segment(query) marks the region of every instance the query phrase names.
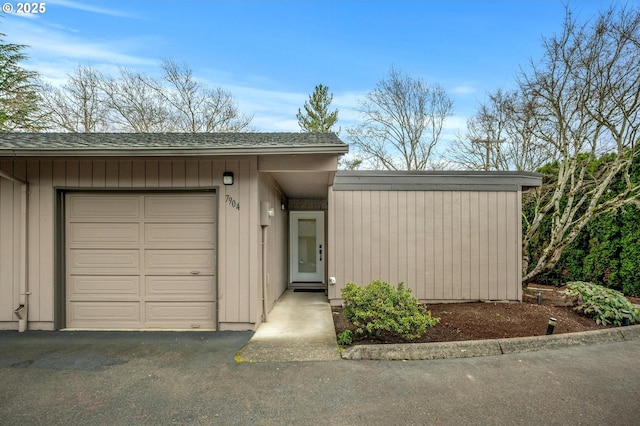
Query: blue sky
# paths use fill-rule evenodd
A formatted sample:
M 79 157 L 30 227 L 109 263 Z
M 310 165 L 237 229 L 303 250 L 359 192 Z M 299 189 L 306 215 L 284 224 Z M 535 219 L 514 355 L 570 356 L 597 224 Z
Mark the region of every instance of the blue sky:
M 464 131 L 466 119 L 471 116 L 488 91 L 511 88 L 521 67 L 541 55 L 541 38 L 561 31 L 566 3 L 560 0 L 512 0 L 336 1 L 275 1 L 177 0 L 131 1 L 45 0 L 46 11 L 41 14 L 0 13 L 0 30 L 9 42 L 29 45 L 25 52 L 31 57 L 24 65 L 38 71 L 46 80 L 59 85 L 78 64 L 89 65 L 113 74 L 121 66 L 158 76 L 160 59 L 167 58 L 187 63 L 197 76 L 211 85 L 228 89 L 237 99 L 242 113 L 254 115 L 253 128 L 259 131 L 298 131 L 296 113 L 317 84 L 328 85 L 334 96 L 333 106 L 339 110 L 339 124 L 343 129 L 355 123 L 358 103 L 393 66 L 412 76 L 443 86 L 454 102 L 454 115 L 447 123 L 445 139 Z M 591 18 L 616 0 L 574 0 L 568 5 L 581 21 Z M 629 0 L 628 4 L 638 7 L 640 0 Z M 15 10 L 19 2 L 9 1 Z

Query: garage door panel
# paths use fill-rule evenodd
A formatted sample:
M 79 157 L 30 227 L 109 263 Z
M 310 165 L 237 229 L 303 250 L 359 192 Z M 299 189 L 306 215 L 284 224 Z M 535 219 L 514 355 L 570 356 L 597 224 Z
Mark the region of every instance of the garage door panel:
M 173 276 L 169 277 L 159 276 L 147 276 L 145 290 L 146 296 L 146 300 L 170 300 L 181 301 L 194 300 L 215 301 L 213 276 L 187 276 L 177 277 Z
M 153 327 L 160 327 L 167 328 L 171 327 L 190 328 L 214 328 L 215 303 L 209 302 L 148 302 L 145 306 L 146 317 L 145 320 L 146 324 Z
M 105 275 L 140 274 L 140 258 L 139 250 L 129 249 L 115 249 L 111 250 L 95 249 L 70 249 L 69 270 L 70 274 L 93 275 Z
M 69 216 L 71 220 L 80 220 L 82 219 L 96 221 L 115 221 L 121 219 L 127 219 L 138 218 L 140 215 L 140 200 L 138 196 L 132 195 L 123 195 L 115 196 L 111 195 L 107 197 L 103 195 L 83 195 L 70 195 L 70 201 Z
M 146 220 L 163 219 L 173 220 L 177 218 L 184 222 L 197 220 L 204 221 L 212 221 L 215 214 L 215 205 L 214 198 L 210 196 L 204 195 L 199 196 L 195 195 L 186 196 L 148 195 L 145 199 L 144 217 Z
M 214 250 L 156 250 L 145 250 L 145 271 L 149 274 L 163 275 L 176 274 L 190 274 L 194 272 L 201 274 L 213 274 L 214 268 Z
M 80 223 L 71 223 L 69 226 L 69 238 L 68 242 L 71 247 L 78 246 L 119 247 L 131 245 L 136 246 L 140 245 L 139 231 L 139 227 L 138 223 L 93 223 L 82 222 Z
M 203 246 L 213 247 L 215 232 L 213 223 L 147 223 L 145 226 L 145 244 L 148 246 L 170 246 L 174 248 L 183 247 Z
M 139 300 L 141 295 L 140 292 L 140 276 L 73 276 L 67 284 L 68 297 L 70 301 L 113 300 L 119 301 L 128 300 Z
M 112 327 L 117 326 L 138 328 L 140 323 L 140 302 L 74 302 L 67 313 L 74 327 L 88 327 L 95 328 Z
M 66 195 L 66 312 L 67 326 L 75 328 L 120 329 L 216 329 L 216 301 L 215 250 L 217 230 L 215 226 L 216 204 L 215 193 L 185 193 L 77 193 Z

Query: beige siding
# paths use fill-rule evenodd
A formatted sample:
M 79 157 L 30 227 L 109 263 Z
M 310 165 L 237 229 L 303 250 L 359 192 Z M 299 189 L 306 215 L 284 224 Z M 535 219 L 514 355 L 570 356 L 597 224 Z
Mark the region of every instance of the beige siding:
M 260 201 L 269 203 L 274 210 L 275 216 L 271 218 L 270 224 L 267 228 L 267 300 L 268 310 L 270 310 L 274 303 L 287 288 L 288 278 L 288 227 L 287 212 L 281 209 L 281 201 L 284 197 L 283 193 L 268 173 L 260 173 Z
M 0 179 L 0 325 L 14 320 L 13 311 L 19 303 L 19 268 L 20 238 L 19 233 L 21 221 L 20 212 L 20 185 L 5 179 Z M 16 174 L 12 163 L 6 162 L 0 162 L 0 169 L 12 175 Z M 17 329 L 17 321 L 11 327 L 7 326 L 3 327 Z
M 475 300 L 519 300 L 521 296 L 520 192 L 434 191 L 330 191 L 329 236 L 329 275 L 336 277 L 337 285 L 329 287 L 329 296 L 334 302 L 340 299 L 340 292 L 346 282 L 365 284 L 376 278 L 395 284 L 403 281 L 419 299 L 429 301 Z
M 219 225 L 217 262 L 220 329 L 253 327 L 258 319 L 259 305 L 258 287 L 260 280 L 259 258 L 260 250 L 257 161 L 256 157 L 204 158 L 188 160 L 156 159 L 94 159 L 18 160 L 1 160 L 0 169 L 30 183 L 29 208 L 29 289 L 31 293 L 29 300 L 29 328 L 49 329 L 54 327 L 54 294 L 62 290 L 54 288 L 54 225 L 56 218 L 54 210 L 55 188 L 71 191 L 89 189 L 176 189 L 219 188 L 218 221 Z M 17 328 L 13 312 L 18 302 L 18 265 L 20 206 L 20 186 L 0 178 L 0 295 L 0 328 Z M 235 185 L 222 186 L 221 178 L 224 171 L 234 171 Z M 228 195 L 241 209 L 234 208 L 226 202 Z

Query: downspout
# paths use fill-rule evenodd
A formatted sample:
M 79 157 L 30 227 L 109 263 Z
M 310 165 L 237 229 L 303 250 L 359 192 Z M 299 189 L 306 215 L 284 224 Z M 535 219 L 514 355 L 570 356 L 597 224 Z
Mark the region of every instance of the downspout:
M 268 236 L 267 229 L 270 224 L 271 219 L 270 218 L 276 214 L 270 206 L 268 202 L 260 202 L 260 223 L 262 231 L 262 275 L 262 304 L 263 318 L 264 322 L 268 322 L 267 295 L 268 270 L 267 266 L 268 254 L 267 240 Z
M 23 332 L 27 330 L 28 326 L 28 297 L 30 293 L 28 289 L 28 201 L 29 187 L 28 182 L 21 180 L 0 171 L 0 177 L 4 178 L 21 185 L 21 215 L 20 238 L 20 255 L 19 286 L 20 290 L 19 297 L 19 306 L 13 311 L 18 319 L 18 331 Z
M 267 237 L 268 233 L 267 230 L 267 226 L 262 226 L 262 302 L 263 318 L 264 322 L 268 322 L 267 297 Z

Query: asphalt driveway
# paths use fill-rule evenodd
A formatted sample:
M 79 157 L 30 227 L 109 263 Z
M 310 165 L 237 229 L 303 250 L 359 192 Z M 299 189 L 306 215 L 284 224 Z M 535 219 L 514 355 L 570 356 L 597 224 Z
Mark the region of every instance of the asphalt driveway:
M 251 332 L 182 333 L 162 332 L 0 332 L 0 423 L 37 425 L 68 424 L 110 425 L 115 424 L 300 424 L 375 425 L 416 424 L 437 425 L 500 424 L 625 425 L 638 424 L 640 417 L 640 367 L 640 340 L 490 357 L 417 361 L 350 361 L 237 363 L 234 357 L 251 336 Z

